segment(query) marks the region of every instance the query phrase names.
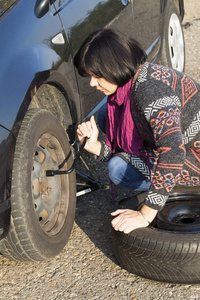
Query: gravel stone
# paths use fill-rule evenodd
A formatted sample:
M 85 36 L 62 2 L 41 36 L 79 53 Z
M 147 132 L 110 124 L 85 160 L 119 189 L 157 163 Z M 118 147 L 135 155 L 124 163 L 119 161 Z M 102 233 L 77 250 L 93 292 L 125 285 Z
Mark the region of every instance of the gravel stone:
M 110 190 L 104 191 L 97 191 L 78 199 L 77 203 L 75 224 L 70 239 L 68 243 L 60 255 L 48 262 L 32 263 L 27 263 L 13 262 L 1 257 L 0 264 L 0 299 L 41 300 L 58 300 L 62 299 L 85 300 L 105 300 L 109 299 L 116 300 L 166 300 L 170 299 L 189 300 L 200 300 L 200 284 L 194 285 L 170 284 L 153 281 L 131 274 L 119 266 L 113 254 L 110 229 L 110 213 L 115 207 Z M 185 8 L 184 29 L 186 48 L 186 66 L 185 73 L 191 76 L 200 82 L 200 66 L 199 62 L 200 48 L 200 9 L 199 0 L 185 0 Z M 89 164 L 95 165 L 95 170 L 98 180 L 104 183 L 109 183 L 105 165 L 99 164 L 90 159 Z M 117 201 L 125 197 L 129 196 L 129 192 L 116 189 L 114 193 Z

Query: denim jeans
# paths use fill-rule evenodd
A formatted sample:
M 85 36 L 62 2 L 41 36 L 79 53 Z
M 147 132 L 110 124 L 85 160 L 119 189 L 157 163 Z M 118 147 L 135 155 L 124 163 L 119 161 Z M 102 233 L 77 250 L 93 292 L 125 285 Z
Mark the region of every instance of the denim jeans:
M 145 180 L 142 176 L 141 176 L 119 156 L 115 155 L 108 162 L 108 173 L 111 180 L 115 185 L 125 188 L 133 190 L 136 192 L 148 191 L 150 186 L 150 182 Z
M 145 180 L 142 176 L 141 176 L 119 156 L 115 155 L 109 160 L 108 165 L 108 173 L 111 180 L 115 185 L 125 188 L 133 190 L 136 192 L 148 191 L 150 186 L 150 182 Z M 98 113 L 98 122 L 99 126 L 104 133 L 105 133 L 106 114 L 107 104 L 104 104 L 101 108 Z

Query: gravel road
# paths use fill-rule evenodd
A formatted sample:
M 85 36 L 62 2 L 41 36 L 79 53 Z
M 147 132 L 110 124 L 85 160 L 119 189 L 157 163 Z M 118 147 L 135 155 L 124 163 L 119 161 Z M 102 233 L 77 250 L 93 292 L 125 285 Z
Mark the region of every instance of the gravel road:
M 77 300 L 89 299 L 140 300 L 164 300 L 173 299 L 188 300 L 192 299 L 200 300 L 200 284 L 194 285 L 167 284 L 153 281 L 142 278 L 129 273 L 120 267 L 113 255 L 111 242 L 110 227 L 110 218 L 109 214 L 114 208 L 110 191 L 97 191 L 85 197 L 78 198 L 75 223 L 69 242 L 61 254 L 54 259 L 48 262 L 36 263 L 19 263 L 13 262 L 1 257 L 0 264 L 0 299 L 29 299 L 33 300 L 40 299 L 46 300 L 57 299 L 70 299 Z M 186 68 L 185 72 L 200 82 L 200 67 L 199 63 L 200 47 L 200 9 L 199 0 L 185 0 L 185 7 L 186 15 L 184 21 L 184 30 L 186 46 Z M 96 166 L 99 179 L 106 183 L 108 180 L 101 164 Z M 117 200 L 127 196 L 126 192 L 116 190 L 115 193 Z

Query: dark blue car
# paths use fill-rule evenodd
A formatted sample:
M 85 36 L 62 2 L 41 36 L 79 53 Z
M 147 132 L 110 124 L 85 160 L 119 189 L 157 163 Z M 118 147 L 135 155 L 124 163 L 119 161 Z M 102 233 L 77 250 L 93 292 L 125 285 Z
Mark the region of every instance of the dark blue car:
M 70 0 L 0 0 L 0 7 L 0 156 L 0 252 L 9 259 L 24 261 L 40 261 L 50 259 L 59 253 L 67 243 L 74 221 L 76 201 L 76 176 L 75 171 L 65 175 L 47 176 L 46 170 L 65 170 L 70 168 L 73 162 L 73 156 L 71 152 L 71 145 L 75 139 L 76 126 L 91 110 L 98 103 L 102 100 L 102 94 L 89 87 L 89 78 L 81 78 L 76 72 L 73 65 L 73 56 L 85 38 L 95 30 L 106 26 L 117 29 L 138 40 L 148 55 L 148 60 L 170 66 L 181 71 L 184 70 L 185 57 L 183 31 L 181 25 L 184 14 L 184 7 L 183 0 Z

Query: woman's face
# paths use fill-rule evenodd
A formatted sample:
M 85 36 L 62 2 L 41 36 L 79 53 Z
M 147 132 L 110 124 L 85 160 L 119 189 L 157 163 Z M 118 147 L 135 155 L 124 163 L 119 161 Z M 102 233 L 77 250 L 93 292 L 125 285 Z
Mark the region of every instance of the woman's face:
M 102 77 L 97 77 L 94 75 L 90 75 L 90 86 L 93 87 L 97 87 L 95 88 L 101 92 L 102 92 L 106 95 L 110 95 L 116 92 L 116 91 L 118 87 L 116 84 L 111 83 Z

